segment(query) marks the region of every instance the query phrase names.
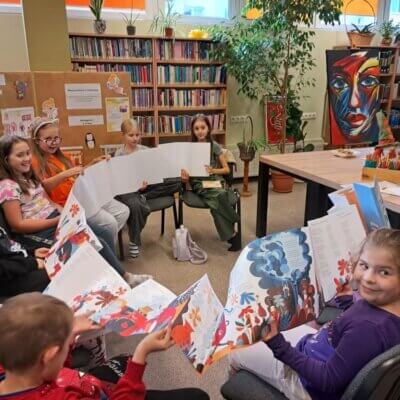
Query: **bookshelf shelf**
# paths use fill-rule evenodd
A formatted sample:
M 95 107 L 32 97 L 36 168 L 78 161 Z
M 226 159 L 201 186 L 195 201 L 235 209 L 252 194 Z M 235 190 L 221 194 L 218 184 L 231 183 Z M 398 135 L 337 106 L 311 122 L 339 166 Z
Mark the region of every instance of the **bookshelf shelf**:
M 157 36 L 134 36 L 106 34 L 69 33 L 72 63 L 77 71 L 128 72 L 131 77 L 131 109 L 133 117 L 137 120 L 142 131 L 147 133 L 143 134 L 143 139 L 152 139 L 149 144 L 157 145 L 161 139 L 190 139 L 190 123 L 193 115 L 200 112 L 206 114 L 212 123 L 214 139 L 223 145 L 226 141 L 226 107 L 227 97 L 226 71 L 222 62 L 209 59 L 213 44 L 209 39 L 168 38 Z M 171 104 L 171 97 L 174 104 L 191 104 L 213 102 L 220 102 L 224 104 L 190 106 L 161 106 L 157 104 Z
M 156 63 L 159 64 L 165 64 L 186 65 L 222 65 L 223 63 L 215 61 L 207 60 L 196 60 L 190 59 L 178 60 L 170 59 L 167 59 L 163 60 L 157 60 Z
M 87 57 L 73 57 L 72 59 L 71 57 L 71 62 L 76 63 L 90 63 L 103 64 L 101 63 L 111 64 L 115 63 L 115 64 L 119 63 L 126 64 L 151 64 L 153 59 L 149 58 L 132 58 L 110 57 L 101 58 Z

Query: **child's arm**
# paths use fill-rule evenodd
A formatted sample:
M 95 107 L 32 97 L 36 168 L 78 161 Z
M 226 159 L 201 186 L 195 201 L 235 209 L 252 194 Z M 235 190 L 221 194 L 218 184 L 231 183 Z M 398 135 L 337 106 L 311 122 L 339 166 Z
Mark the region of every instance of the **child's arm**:
M 221 168 L 213 168 L 209 166 L 206 166 L 206 170 L 208 174 L 213 175 L 226 175 L 230 173 L 230 170 L 225 157 L 222 153 L 217 157 L 219 158 L 219 162 L 221 166 Z
M 151 353 L 165 350 L 173 346 L 174 342 L 171 336 L 171 326 L 163 330 L 147 335 L 138 345 L 123 377 L 119 381 L 111 393 L 110 400 L 124 400 L 128 398 L 131 400 L 145 400 L 146 389 L 142 379 L 145 368 L 147 356 Z
M 344 331 L 341 339 L 334 351 L 334 354 L 329 358 L 327 362 L 317 360 L 303 353 L 290 345 L 280 333 L 275 336 L 268 335 L 266 343 L 273 352 L 274 356 L 297 372 L 303 378 L 309 382 L 312 387 L 325 393 L 331 393 L 340 392 L 344 390 L 354 377 L 368 362 L 379 354 L 383 352 L 381 336 L 376 327 L 371 322 L 363 321 L 360 323 L 349 325 Z
M 55 175 L 51 177 L 38 176 L 42 179 L 41 182 L 47 193 L 48 192 L 49 193 L 57 187 L 65 180 L 71 177 L 73 177 L 81 174 L 83 170 L 83 166 L 77 166 L 68 169 Z
M 58 223 L 59 217 L 52 218 L 48 219 L 23 219 L 19 200 L 10 200 L 8 201 L 4 201 L 2 205 L 6 220 L 10 227 L 14 232 L 23 234 L 28 233 L 33 233 L 50 228 L 55 227 Z

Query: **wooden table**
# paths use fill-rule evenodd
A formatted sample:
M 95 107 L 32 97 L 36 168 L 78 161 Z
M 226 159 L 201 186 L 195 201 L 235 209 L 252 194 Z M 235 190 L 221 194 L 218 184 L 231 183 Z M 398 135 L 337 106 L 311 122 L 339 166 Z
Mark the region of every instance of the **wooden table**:
M 366 181 L 360 176 L 366 153 L 371 152 L 371 148 L 357 148 L 358 157 L 346 159 L 335 157 L 330 150 L 321 151 L 266 155 L 260 156 L 259 167 L 256 232 L 257 237 L 265 236 L 267 231 L 268 192 L 270 168 L 286 173 L 307 183 L 305 215 L 304 221 L 306 226 L 307 220 L 318 218 L 324 215 L 331 206 L 328 193 L 338 189 L 343 185 Z M 400 227 L 400 198 L 395 196 L 383 195 L 385 205 L 389 211 L 389 215 L 393 227 Z

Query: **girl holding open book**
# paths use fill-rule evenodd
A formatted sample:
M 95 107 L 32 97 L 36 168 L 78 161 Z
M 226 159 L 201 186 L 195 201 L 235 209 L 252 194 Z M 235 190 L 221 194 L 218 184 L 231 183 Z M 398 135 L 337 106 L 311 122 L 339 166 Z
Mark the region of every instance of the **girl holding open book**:
M 335 299 L 337 305 L 345 311 L 334 320 L 325 325 L 318 331 L 306 326 L 301 326 L 282 333 L 278 333 L 279 319 L 271 322 L 270 329 L 263 334 L 264 342 L 260 342 L 251 347 L 235 353 L 231 357 L 231 365 L 234 370 L 243 369 L 249 370 L 285 394 L 289 399 L 338 400 L 357 373 L 371 360 L 396 345 L 400 344 L 400 230 L 380 229 L 369 234 L 362 244 L 360 250 L 353 263 L 353 280 L 358 289 L 358 299 L 354 297 L 351 286 L 347 283 Z
M 53 201 L 62 207 L 65 204 L 76 178 L 83 170 L 83 166 L 75 166 L 72 161 L 60 148 L 62 140 L 58 125 L 58 120 L 53 120 L 46 118 L 36 118 L 31 127 L 31 134 L 34 155 L 32 163 L 35 173 L 42 181 L 44 187 Z M 102 207 L 97 213 L 88 219 L 88 223 L 96 234 L 104 238 L 111 249 L 115 249 L 118 233 L 125 224 L 129 216 L 129 209 L 123 204 L 113 199 Z M 98 157 L 88 164 L 88 166 L 106 159 L 106 157 Z
M 210 209 L 217 230 L 221 240 L 230 242 L 230 246 L 229 251 L 236 251 L 240 250 L 240 240 L 238 235 L 234 229 L 234 224 L 238 222 L 240 218 L 231 205 L 229 199 L 228 192 L 223 188 L 204 188 L 203 183 L 204 179 L 190 177 L 188 172 L 184 169 L 181 170 L 181 178 L 184 183 L 190 184 L 192 189 L 207 205 Z M 207 180 L 223 180 L 221 176 L 229 174 L 230 170 L 226 160 L 222 152 L 221 146 L 211 138 L 211 125 L 207 117 L 202 114 L 198 114 L 193 119 L 191 125 L 192 142 L 209 142 L 211 146 L 210 166 L 206 166 L 206 171 L 210 176 Z
M 55 242 L 55 231 L 63 208 L 50 200 L 41 183 L 32 169 L 32 155 L 28 140 L 17 136 L 6 135 L 0 138 L 0 202 L 8 227 L 2 226 L 3 230 L 9 227 L 13 235 L 13 239 L 17 239 L 20 243 L 32 250 L 43 247 L 49 247 Z M 103 247 L 100 253 L 104 258 L 131 286 L 135 286 L 150 277 L 146 275 L 136 275 L 126 272 L 107 242 L 99 236 L 100 241 Z

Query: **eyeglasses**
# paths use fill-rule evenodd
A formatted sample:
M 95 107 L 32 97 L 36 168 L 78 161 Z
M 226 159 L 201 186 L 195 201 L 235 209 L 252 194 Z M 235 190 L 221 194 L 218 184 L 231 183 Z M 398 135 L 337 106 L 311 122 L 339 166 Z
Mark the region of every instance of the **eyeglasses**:
M 45 144 L 49 146 L 53 144 L 60 144 L 62 140 L 62 138 L 58 136 L 53 138 L 40 139 L 38 140 L 44 142 Z

